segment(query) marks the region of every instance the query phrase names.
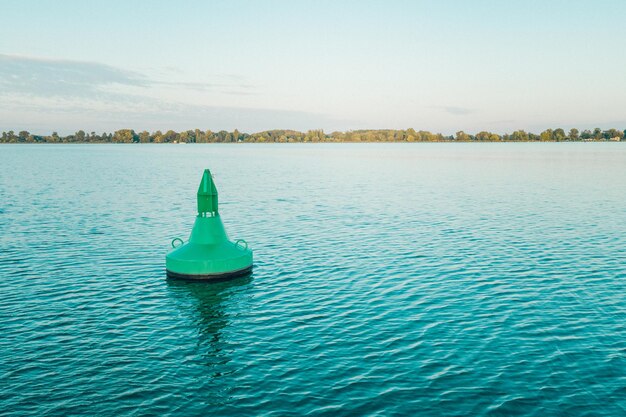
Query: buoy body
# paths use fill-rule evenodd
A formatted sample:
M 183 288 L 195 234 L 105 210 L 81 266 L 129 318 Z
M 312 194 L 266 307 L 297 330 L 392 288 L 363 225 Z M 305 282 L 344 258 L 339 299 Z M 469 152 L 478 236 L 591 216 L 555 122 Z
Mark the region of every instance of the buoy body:
M 208 168 L 204 173 L 198 192 L 198 213 L 189 239 L 186 243 L 177 238 L 172 241 L 173 250 L 166 255 L 166 271 L 169 278 L 200 280 L 207 280 L 224 279 L 244 275 L 252 271 L 253 254 L 244 240 L 230 241 L 227 235 L 218 211 L 217 192 Z M 177 240 L 182 244 L 176 245 Z

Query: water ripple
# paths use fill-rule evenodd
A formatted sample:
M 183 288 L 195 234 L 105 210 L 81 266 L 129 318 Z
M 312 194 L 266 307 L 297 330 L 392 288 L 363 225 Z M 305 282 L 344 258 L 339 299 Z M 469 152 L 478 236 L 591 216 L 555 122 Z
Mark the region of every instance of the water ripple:
M 626 413 L 626 245 L 623 171 L 626 149 L 619 144 L 435 145 L 415 146 L 210 146 L 184 147 L 52 146 L 4 147 L 0 159 L 0 269 L 2 300 L 0 304 L 0 414 L 13 415 L 282 415 L 613 416 Z M 225 224 L 232 238 L 244 237 L 256 249 L 253 275 L 210 285 L 165 280 L 163 261 L 171 237 L 187 235 L 193 221 L 197 172 L 209 165 L 217 174 Z

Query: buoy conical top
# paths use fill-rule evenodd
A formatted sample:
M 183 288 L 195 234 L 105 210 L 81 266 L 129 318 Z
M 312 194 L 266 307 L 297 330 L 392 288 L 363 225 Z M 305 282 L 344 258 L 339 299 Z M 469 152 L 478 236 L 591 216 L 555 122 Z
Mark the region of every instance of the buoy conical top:
M 209 169 L 205 169 L 197 193 L 197 198 L 198 214 L 203 215 L 209 213 L 213 214 L 218 212 L 218 193 L 210 171 Z
M 181 239 L 177 238 L 172 241 L 173 250 L 166 255 L 166 269 L 168 277 L 175 278 L 203 280 L 233 277 L 249 273 L 252 268 L 253 254 L 244 240 L 230 241 L 227 236 L 218 211 L 218 193 L 209 169 L 205 169 L 197 193 L 197 203 L 198 213 L 189 239 L 186 243 Z

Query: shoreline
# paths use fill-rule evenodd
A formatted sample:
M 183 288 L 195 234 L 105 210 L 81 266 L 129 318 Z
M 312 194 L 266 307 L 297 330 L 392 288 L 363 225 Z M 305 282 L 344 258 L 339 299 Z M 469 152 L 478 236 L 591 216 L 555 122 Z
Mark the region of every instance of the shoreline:
M 530 143 L 534 144 L 569 143 L 626 143 L 626 139 L 622 140 L 594 140 L 572 141 L 515 141 L 511 140 L 505 141 L 458 141 L 454 140 L 440 141 L 391 141 L 387 142 L 383 141 L 342 141 L 344 142 L 332 141 L 304 142 L 305 141 L 281 142 L 248 142 L 244 141 L 238 142 L 210 142 L 206 143 L 188 142 L 164 142 L 160 143 L 152 142 L 0 142 L 0 146 L 5 145 L 109 145 L 211 145 L 263 145 L 286 144 L 291 145 L 304 144 L 308 145 L 329 144 L 444 144 L 485 144 L 510 143 L 519 144 Z

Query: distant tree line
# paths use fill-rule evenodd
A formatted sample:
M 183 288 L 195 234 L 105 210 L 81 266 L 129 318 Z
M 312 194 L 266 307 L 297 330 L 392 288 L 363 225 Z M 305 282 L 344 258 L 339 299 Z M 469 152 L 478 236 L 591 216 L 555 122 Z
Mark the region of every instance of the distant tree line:
M 422 130 L 418 131 L 411 128 L 406 130 L 360 130 L 326 133 L 322 130 L 310 130 L 305 133 L 292 130 L 272 130 L 249 134 L 235 130 L 231 132 L 225 131 L 214 132 L 210 130 L 205 131 L 197 129 L 178 132 L 172 130 L 151 132 L 146 131 L 136 132 L 131 129 L 123 129 L 110 133 L 87 132 L 80 130 L 73 134 L 61 136 L 55 131 L 50 135 L 36 135 L 23 130 L 16 134 L 14 131 L 2 132 L 0 143 L 234 143 L 238 142 L 257 143 L 328 142 L 531 142 L 590 141 L 624 141 L 626 130 L 611 129 L 605 130 L 597 129 L 580 131 L 574 127 L 567 132 L 560 128 L 546 130 L 538 134 L 519 130 L 501 135 L 486 131 L 470 134 L 460 131 L 453 135 L 445 135 Z

